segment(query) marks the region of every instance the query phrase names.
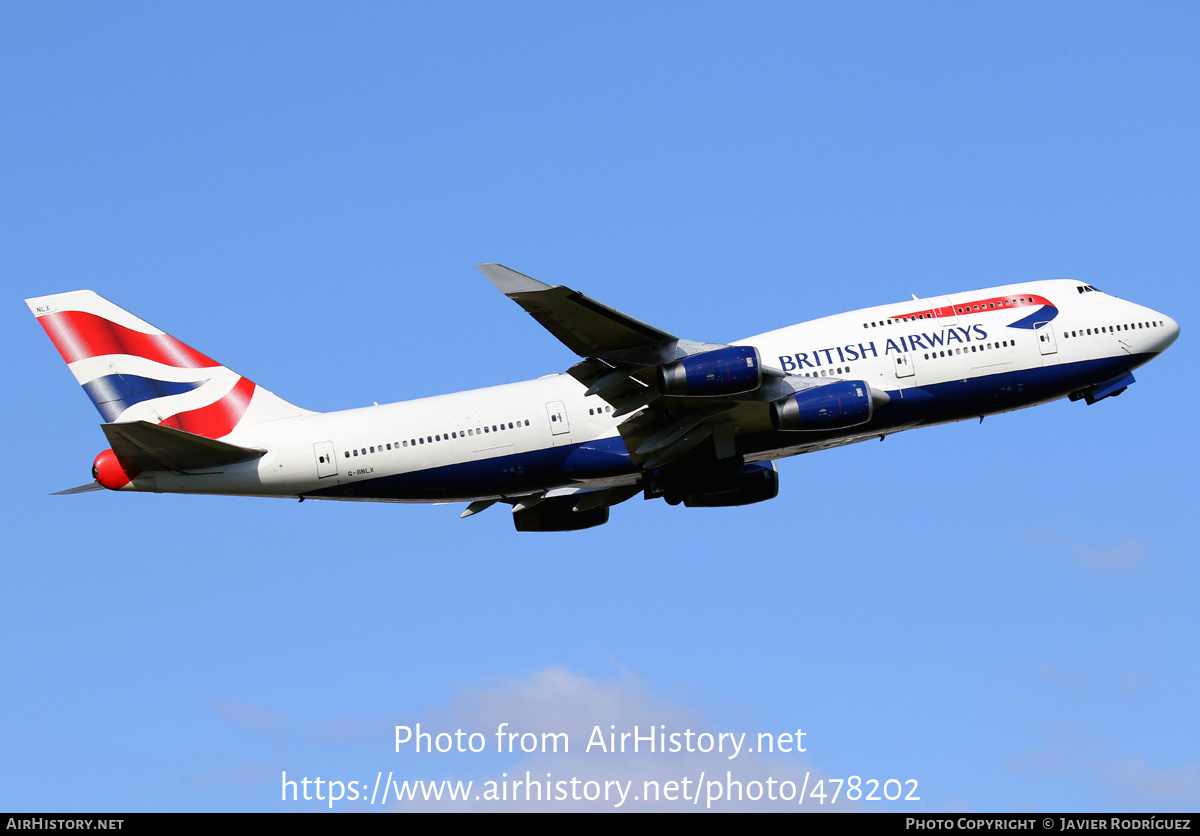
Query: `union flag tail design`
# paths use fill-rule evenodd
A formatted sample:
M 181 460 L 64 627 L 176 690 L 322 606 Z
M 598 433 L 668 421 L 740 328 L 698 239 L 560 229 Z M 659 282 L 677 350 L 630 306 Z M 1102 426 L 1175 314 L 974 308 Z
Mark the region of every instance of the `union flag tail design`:
M 106 423 L 147 421 L 216 440 L 232 433 L 237 427 L 311 413 L 289 403 L 214 360 L 138 318 L 91 291 L 83 290 L 25 300 Z

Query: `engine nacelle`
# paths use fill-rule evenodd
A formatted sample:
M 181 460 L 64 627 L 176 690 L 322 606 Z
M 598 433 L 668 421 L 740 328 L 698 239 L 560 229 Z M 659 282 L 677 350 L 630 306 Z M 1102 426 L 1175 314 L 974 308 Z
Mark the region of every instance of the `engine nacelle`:
M 773 499 L 777 496 L 779 487 L 778 475 L 772 463 L 746 465 L 737 472 L 716 483 L 697 485 L 695 492 L 689 492 L 682 501 L 686 507 L 729 507 L 746 505 Z
M 866 381 L 838 381 L 802 391 L 772 403 L 770 407 L 772 425 L 776 430 L 798 431 L 834 430 L 866 423 L 871 419 L 876 398 L 886 400 L 884 393 L 873 393 Z
M 762 373 L 758 350 L 751 346 L 734 346 L 687 357 L 661 367 L 658 374 L 660 390 L 667 396 L 719 396 L 737 394 L 755 390 L 761 385 Z
M 132 489 L 132 481 L 141 471 L 127 472 L 121 465 L 112 449 L 107 449 L 97 455 L 94 461 L 92 471 L 93 478 L 102 486 L 110 490 Z
M 572 509 L 577 501 L 576 497 L 566 496 L 547 499 L 531 507 L 513 513 L 513 519 L 517 531 L 526 532 L 549 531 L 574 531 L 598 526 L 607 522 L 609 518 L 609 506 L 602 506 L 577 512 Z

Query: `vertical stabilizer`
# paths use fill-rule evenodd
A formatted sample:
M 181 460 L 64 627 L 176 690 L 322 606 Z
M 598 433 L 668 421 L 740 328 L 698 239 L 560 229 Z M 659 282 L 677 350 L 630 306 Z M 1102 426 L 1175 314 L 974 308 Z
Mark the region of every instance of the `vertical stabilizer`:
M 284 400 L 91 291 L 83 290 L 25 300 L 106 423 L 145 421 L 213 439 L 226 437 L 238 427 L 312 413 Z

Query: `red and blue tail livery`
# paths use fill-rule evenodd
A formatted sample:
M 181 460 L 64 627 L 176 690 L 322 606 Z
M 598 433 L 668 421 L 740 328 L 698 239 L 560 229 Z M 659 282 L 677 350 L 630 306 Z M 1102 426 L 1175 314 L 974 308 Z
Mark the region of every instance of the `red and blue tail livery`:
M 492 283 L 581 358 L 566 373 L 500 386 L 327 414 L 299 408 L 89 290 L 28 299 L 28 305 L 100 414 L 109 446 L 93 461 L 93 482 L 63 493 L 96 489 L 395 502 L 465 502 L 464 518 L 499 503 L 508 504 L 518 531 L 574 531 L 608 522 L 611 507 L 637 495 L 692 507 L 738 506 L 771 499 L 779 492 L 775 460 L 915 428 L 1002 413 L 1065 398 L 1093 403 L 1121 394 L 1135 381 L 1132 372 L 1172 345 L 1180 329 L 1171 317 L 1071 280 L 1037 281 L 913 300 L 820 318 L 728 343 L 688 341 L 601 304 L 569 288 L 545 284 L 495 263 L 479 267 Z
M 253 382 L 90 291 L 79 291 L 27 300 L 28 305 L 106 423 L 148 421 L 212 439 L 228 436 L 246 416 L 257 388 Z M 306 412 L 292 408 L 296 416 Z

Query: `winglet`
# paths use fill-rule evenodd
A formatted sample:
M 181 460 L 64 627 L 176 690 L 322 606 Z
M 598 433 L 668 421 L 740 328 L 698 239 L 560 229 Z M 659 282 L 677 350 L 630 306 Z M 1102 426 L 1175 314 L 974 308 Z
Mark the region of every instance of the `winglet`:
M 540 291 L 550 289 L 551 286 L 499 264 L 495 263 L 476 265 L 492 283 L 505 294 L 510 296 L 515 293 Z

